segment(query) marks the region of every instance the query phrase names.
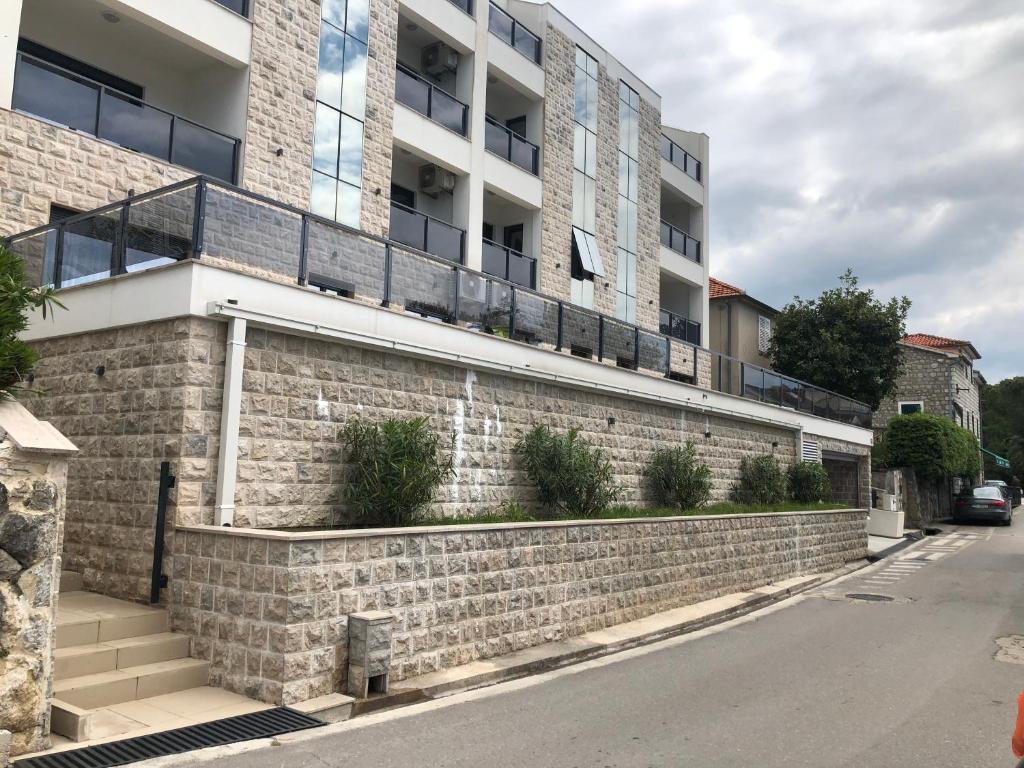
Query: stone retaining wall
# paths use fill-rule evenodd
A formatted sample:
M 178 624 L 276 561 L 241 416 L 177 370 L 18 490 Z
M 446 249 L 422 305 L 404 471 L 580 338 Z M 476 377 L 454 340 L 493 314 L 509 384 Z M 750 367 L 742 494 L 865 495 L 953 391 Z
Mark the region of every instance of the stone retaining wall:
M 746 516 L 469 526 L 302 534 L 207 527 L 179 529 L 175 538 L 171 609 L 173 628 L 194 634 L 194 655 L 212 662 L 214 684 L 274 703 L 291 703 L 343 689 L 347 657 L 347 615 L 364 610 L 386 610 L 395 616 L 390 674 L 392 681 L 507 653 L 802 574 L 830 571 L 866 555 L 865 514 L 862 510 Z

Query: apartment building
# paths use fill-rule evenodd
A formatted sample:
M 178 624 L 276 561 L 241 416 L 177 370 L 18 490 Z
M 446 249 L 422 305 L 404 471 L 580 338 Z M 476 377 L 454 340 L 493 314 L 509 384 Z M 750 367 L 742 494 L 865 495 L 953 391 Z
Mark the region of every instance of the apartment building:
M 26 336 L 41 353 L 32 384 L 44 394 L 25 403 L 81 448 L 69 468 L 64 562 L 91 590 L 139 602 L 155 591 L 218 685 L 275 703 L 292 703 L 334 691 L 342 674 L 343 616 L 370 605 L 335 580 L 324 594 L 253 595 L 261 586 L 233 576 L 200 586 L 185 556 L 236 551 L 223 530 L 326 528 L 343 523 L 341 430 L 348 419 L 429 416 L 435 429 L 453 433 L 456 476 L 442 491 L 435 512 L 468 514 L 532 498 L 511 449 L 517 432 L 541 421 L 559 429 L 575 427 L 607 452 L 627 503 L 648 501 L 642 467 L 656 448 L 692 441 L 713 472 L 715 499 L 726 499 L 743 456 L 773 452 L 783 463 L 841 456 L 852 466 L 850 504 L 869 505 L 871 413 L 863 404 L 708 350 L 708 136 L 661 124 L 662 97 L 555 8 L 520 0 L 8 0 L 0 6 L 0 234 L 41 282 L 57 286 L 66 311 L 35 321 Z M 154 566 L 154 523 L 161 461 L 171 461 L 178 483 L 169 497 L 166 556 Z M 431 625 L 429 643 L 453 644 L 444 658 L 462 664 L 483 652 Z M 398 577 L 379 594 L 408 594 Z M 396 680 L 427 668 L 394 668 Z
M 771 363 L 767 356 L 775 318 L 779 314 L 778 310 L 751 296 L 743 289 L 712 277 L 709 281 L 710 312 L 708 327 L 710 349 L 757 366 L 769 368 Z

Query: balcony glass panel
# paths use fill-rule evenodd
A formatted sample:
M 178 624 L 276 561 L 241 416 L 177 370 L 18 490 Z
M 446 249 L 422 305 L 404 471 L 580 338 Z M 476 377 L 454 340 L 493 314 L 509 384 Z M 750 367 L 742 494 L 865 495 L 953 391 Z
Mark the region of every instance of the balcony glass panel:
M 541 45 L 540 38 L 517 23 L 515 27 L 515 34 L 514 47 L 521 53 L 532 61 L 539 63 L 540 59 L 540 49 Z
M 120 224 L 120 210 L 96 215 L 65 225 L 61 277 L 61 287 L 68 287 L 104 279 L 110 276 L 110 270 Z
M 396 100 L 422 114 L 429 116 L 430 88 L 429 84 L 419 79 L 403 68 L 399 67 L 396 74 Z
M 513 45 L 513 31 L 515 23 L 513 18 L 501 9 L 491 3 L 489 11 L 489 31 L 494 34 L 509 45 Z
M 639 358 L 640 368 L 661 373 L 668 373 L 668 345 L 664 337 L 641 330 L 639 335 L 640 339 L 640 354 Z
M 470 0 L 449 0 L 451 2 L 466 13 L 471 15 L 472 11 L 472 5 Z
M 200 126 L 183 119 L 175 119 L 172 162 L 192 169 L 204 174 L 231 182 L 235 176 L 235 159 L 237 142 L 233 139 Z
M 506 260 L 507 250 L 503 247 L 484 238 L 482 249 L 482 271 L 490 275 L 502 278 L 506 278 Z
M 310 219 L 307 224 L 307 282 L 312 287 L 378 302 L 385 297 L 385 275 L 386 249 L 383 243 Z
M 464 232 L 448 224 L 428 217 L 427 222 L 427 246 L 424 250 L 436 256 L 461 264 L 463 260 L 464 238 Z
M 40 62 L 22 56 L 18 58 L 13 99 L 13 108 L 93 135 L 97 126 L 99 86 Z
M 21 259 L 24 267 L 27 283 L 32 286 L 49 285 L 53 283 L 54 253 L 56 238 L 56 230 L 48 230 L 30 236 L 17 239 L 10 243 L 9 250 Z
M 752 399 L 760 401 L 764 401 L 764 370 L 757 368 L 753 368 L 748 366 L 743 368 L 743 396 Z
M 449 322 L 454 321 L 456 271 L 454 267 L 401 248 L 392 248 L 392 274 L 391 301 L 406 310 L 434 320 Z
M 510 161 L 528 172 L 536 175 L 538 172 L 538 148 L 528 141 L 512 133 L 511 139 L 510 156 Z
M 515 284 L 529 288 L 535 288 L 535 260 L 518 252 L 509 250 L 509 267 L 507 279 Z
M 462 135 L 466 133 L 465 121 L 466 109 L 464 104 L 440 89 L 433 88 L 430 118 L 447 128 Z
M 505 283 L 472 273 L 460 270 L 458 275 L 459 283 L 459 321 L 469 327 L 506 338 L 508 338 L 511 315 L 512 288 Z
M 509 135 L 507 129 L 492 120 L 488 119 L 485 123 L 485 148 L 489 151 L 504 158 L 508 159 L 509 150 L 508 143 Z
M 248 4 L 249 0 L 216 0 L 214 1 L 240 15 L 244 16 L 248 16 Z
M 563 311 L 563 328 L 562 347 L 577 355 L 585 357 L 597 357 L 599 341 L 599 317 L 593 313 L 565 304 Z
M 204 238 L 204 248 L 208 255 L 246 266 L 259 273 L 294 280 L 298 280 L 302 233 L 301 216 L 288 210 L 262 202 L 219 186 L 211 185 L 207 187 Z
M 635 330 L 633 326 L 606 317 L 604 324 L 604 336 L 603 359 L 615 362 L 618 366 L 633 369 L 635 365 Z
M 553 347 L 558 343 L 558 302 L 530 292 L 516 290 L 515 338 L 537 344 L 543 344 Z
M 167 113 L 153 108 L 140 101 L 105 90 L 104 92 L 99 124 L 99 136 L 125 147 L 166 160 L 170 158 L 170 150 L 172 117 Z
M 782 406 L 798 410 L 802 399 L 802 393 L 803 387 L 797 382 L 791 379 L 783 378 L 781 383 L 782 389 Z
M 766 371 L 764 374 L 764 401 L 776 405 L 781 405 L 782 399 L 782 377 L 775 373 Z
M 160 266 L 191 257 L 196 188 L 192 186 L 138 202 L 129 204 L 126 237 L 125 268 L 129 273 Z

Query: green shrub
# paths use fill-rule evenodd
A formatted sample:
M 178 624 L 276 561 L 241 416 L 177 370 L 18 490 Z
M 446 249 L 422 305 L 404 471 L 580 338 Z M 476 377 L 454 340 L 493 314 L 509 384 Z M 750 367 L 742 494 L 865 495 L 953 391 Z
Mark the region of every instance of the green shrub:
M 909 467 L 920 477 L 932 480 L 940 480 L 946 477 L 974 478 L 980 470 L 980 453 L 977 441 L 970 431 L 959 426 L 948 417 L 925 413 L 895 416 L 891 421 L 880 442 L 884 448 L 883 464 L 892 467 Z
M 692 442 L 687 442 L 686 446 L 657 450 L 651 462 L 645 469 L 645 475 L 650 485 L 652 495 L 657 504 L 683 510 L 699 508 L 707 503 L 710 497 L 712 484 L 710 470 L 705 464 L 698 462 L 695 448 Z
M 592 518 L 599 514 L 617 499 L 620 490 L 613 481 L 611 465 L 601 450 L 580 437 L 576 428 L 559 435 L 545 426 L 538 425 L 519 437 L 514 448 L 527 478 L 537 487 L 542 505 L 557 518 Z
M 18 337 L 28 327 L 27 312 L 32 309 L 40 309 L 44 318 L 53 306 L 64 307 L 54 296 L 53 288 L 35 288 L 27 285 L 22 260 L 16 255 L 0 245 L 0 398 L 7 397 L 23 388 L 22 383 L 38 359 L 36 351 Z
M 343 493 L 356 524 L 371 526 L 400 526 L 413 524 L 421 518 L 439 486 L 454 476 L 452 452 L 441 452 L 441 436 L 429 429 L 426 417 L 406 420 L 391 419 L 378 424 L 358 419 L 348 421 L 343 433 L 349 470 Z
M 764 506 L 783 502 L 786 495 L 786 478 L 776 458 L 772 455 L 765 454 L 754 457 L 745 456 L 741 459 L 739 479 L 732 489 L 731 494 L 733 500 L 746 505 Z
M 800 461 L 790 466 L 787 471 L 788 496 L 792 501 L 800 503 L 829 502 L 831 498 L 832 491 L 829 477 L 822 464 Z

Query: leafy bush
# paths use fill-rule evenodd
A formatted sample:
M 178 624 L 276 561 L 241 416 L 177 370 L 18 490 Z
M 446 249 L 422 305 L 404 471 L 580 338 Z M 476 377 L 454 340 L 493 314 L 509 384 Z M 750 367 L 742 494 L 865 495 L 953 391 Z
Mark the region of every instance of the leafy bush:
M 33 349 L 18 337 L 28 327 L 27 312 L 32 309 L 40 309 L 44 318 L 53 306 L 63 306 L 54 296 L 53 288 L 34 288 L 27 285 L 22 260 L 17 256 L 0 245 L 0 397 L 6 397 L 23 388 L 22 383 L 39 357 Z
M 657 450 L 652 461 L 645 470 L 645 475 L 650 485 L 653 498 L 658 504 L 682 510 L 699 508 L 707 503 L 710 497 L 712 483 L 710 469 L 704 464 L 697 461 L 696 450 L 692 442 L 687 442 L 686 446 Z
M 413 524 L 421 518 L 439 486 L 454 476 L 452 452 L 445 454 L 441 451 L 441 436 L 429 429 L 426 417 L 406 420 L 390 419 L 378 424 L 359 419 L 350 420 L 343 431 L 349 475 L 343 492 L 356 524 L 375 526 L 400 526 Z
M 829 477 L 822 464 L 799 461 L 789 467 L 787 473 L 788 495 L 793 502 L 803 503 L 826 502 L 830 500 L 832 491 Z
M 617 499 L 620 490 L 613 481 L 611 465 L 601 450 L 580 437 L 576 428 L 559 435 L 545 426 L 538 425 L 519 437 L 514 448 L 528 480 L 537 487 L 541 504 L 558 518 L 594 518 Z
M 925 413 L 896 416 L 891 420 L 881 442 L 884 447 L 883 463 L 887 466 L 912 468 L 919 477 L 936 480 L 948 477 L 973 478 L 980 470 L 980 453 L 977 441 L 970 431 L 959 426 L 948 417 Z
M 765 454 L 754 457 L 745 456 L 741 459 L 739 479 L 732 489 L 731 494 L 733 500 L 743 504 L 763 506 L 784 502 L 786 492 L 786 478 L 776 458 L 772 455 Z

